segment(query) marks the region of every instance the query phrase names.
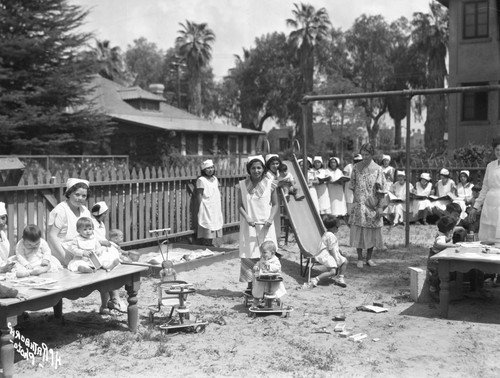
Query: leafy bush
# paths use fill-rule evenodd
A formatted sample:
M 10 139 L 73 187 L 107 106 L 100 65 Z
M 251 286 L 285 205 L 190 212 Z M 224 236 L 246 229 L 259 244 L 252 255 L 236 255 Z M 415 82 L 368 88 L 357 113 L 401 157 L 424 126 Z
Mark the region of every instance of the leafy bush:
M 469 143 L 466 147 L 462 147 L 455 150 L 454 155 L 454 159 L 462 163 L 467 165 L 474 164 L 484 165 L 491 161 L 494 155 L 493 150 L 490 146 L 481 145 Z

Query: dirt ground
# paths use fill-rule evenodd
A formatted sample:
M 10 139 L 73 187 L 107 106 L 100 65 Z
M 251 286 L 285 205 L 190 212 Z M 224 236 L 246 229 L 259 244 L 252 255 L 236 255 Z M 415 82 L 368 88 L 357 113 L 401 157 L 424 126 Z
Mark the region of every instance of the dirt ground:
M 155 303 L 157 277 L 143 277 L 139 296 L 140 316 L 138 333 L 134 334 L 127 330 L 126 315 L 118 313 L 107 316 L 98 315 L 99 294 L 95 293 L 86 298 L 73 301 L 64 300 L 64 324 L 53 319 L 51 311 L 34 313 L 18 327 L 22 334 L 39 343 L 44 342 L 59 353 L 62 365 L 55 369 L 50 366 L 40 366 L 40 359 L 35 360 L 35 366 L 16 355 L 15 374 L 19 377 L 214 377 L 498 377 L 500 349 L 500 288 L 487 283 L 488 298 L 476 298 L 466 294 L 465 298 L 450 305 L 449 319 L 440 319 L 435 303 L 417 304 L 409 300 L 409 266 L 425 268 L 428 247 L 435 232 L 435 226 L 411 225 L 411 247 L 404 248 L 404 231 L 402 227 L 384 230 L 387 249 L 375 252 L 374 260 L 380 263 L 377 267 L 358 269 L 355 264 L 355 251 L 348 246 L 348 229 L 344 225 L 339 232 L 341 248 L 347 252 L 351 263 L 348 268 L 347 288 L 341 288 L 331 283 L 308 291 L 301 288 L 305 281 L 299 271 L 299 249 L 293 241 L 286 246 L 282 262 L 284 282 L 288 292 L 284 303 L 294 307 L 290 317 L 285 318 L 273 315 L 250 318 L 242 297 L 243 285 L 238 282 L 239 260 L 235 258 L 181 273 L 179 278 L 195 284 L 197 292 L 190 296 L 191 316 L 209 321 L 205 333 L 182 333 L 162 335 L 158 327 L 162 322 L 161 316 L 155 318 L 155 324 L 151 324 L 148 317 L 149 305 Z M 366 333 L 368 337 L 358 343 L 341 337 L 332 330 L 338 322 L 332 320 L 336 314 L 345 314 L 347 328 L 353 333 Z M 389 311 L 378 314 L 356 310 L 357 306 L 369 304 L 380 301 Z M 320 271 L 315 267 L 313 277 Z

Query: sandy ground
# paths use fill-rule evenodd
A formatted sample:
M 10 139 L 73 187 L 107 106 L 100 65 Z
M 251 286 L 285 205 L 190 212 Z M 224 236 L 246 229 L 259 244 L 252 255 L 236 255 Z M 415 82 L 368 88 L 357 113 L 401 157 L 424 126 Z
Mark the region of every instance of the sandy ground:
M 62 365 L 56 369 L 50 366 L 40 366 L 40 358 L 34 365 L 17 355 L 15 369 L 16 377 L 164 377 L 461 377 L 498 377 L 500 349 L 500 289 L 487 283 L 488 299 L 467 297 L 450 305 L 449 319 L 440 319 L 435 303 L 417 304 L 409 300 L 409 266 L 425 267 L 428 248 L 436 227 L 415 225 L 412 229 L 411 247 L 404 248 L 404 228 L 385 229 L 387 250 L 376 252 L 377 267 L 358 269 L 353 263 L 348 266 L 347 288 L 340 288 L 332 283 L 309 290 L 302 290 L 304 280 L 299 271 L 299 249 L 293 241 L 288 244 L 282 261 L 284 282 L 288 291 L 284 304 L 294 306 L 290 317 L 269 316 L 249 317 L 242 296 L 243 285 L 238 282 L 239 262 L 237 258 L 181 273 L 179 278 L 193 283 L 197 291 L 191 297 L 191 318 L 197 317 L 209 322 L 205 333 L 182 333 L 163 335 L 158 328 L 168 313 L 168 308 L 155 318 L 154 325 L 149 320 L 149 306 L 156 302 L 155 277 L 144 277 L 139 294 L 140 324 L 137 334 L 130 333 L 126 326 L 126 315 L 118 313 L 103 317 L 97 313 L 99 298 L 98 293 L 75 301 L 64 300 L 64 324 L 54 320 L 50 311 L 34 313 L 18 327 L 21 333 L 39 343 L 44 342 L 59 353 Z M 366 333 L 368 337 L 360 342 L 350 341 L 333 332 L 335 314 L 346 315 L 346 326 L 353 333 Z M 355 310 L 357 306 L 369 304 L 380 301 L 389 311 L 378 314 Z M 348 242 L 348 229 L 344 225 L 338 233 L 342 248 L 347 251 L 351 262 L 355 262 L 355 250 L 344 245 Z M 314 268 L 313 277 L 320 271 Z

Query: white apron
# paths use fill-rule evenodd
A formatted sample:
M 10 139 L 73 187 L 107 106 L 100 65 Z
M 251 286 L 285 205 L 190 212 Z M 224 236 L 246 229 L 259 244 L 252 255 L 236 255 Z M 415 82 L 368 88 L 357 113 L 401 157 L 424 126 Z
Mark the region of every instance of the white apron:
M 260 258 L 260 251 L 259 246 L 265 241 L 273 241 L 277 247 L 276 235 L 274 221 L 269 228 L 259 224 L 252 228 L 241 215 L 240 223 L 239 244 L 239 258 Z M 250 219 L 263 222 L 267 221 L 270 216 L 272 205 L 271 206 L 272 180 L 268 180 L 265 190 L 260 198 L 255 193 L 251 194 L 247 190 L 245 180 L 239 182 L 242 199 L 242 204 Z
M 217 178 L 213 177 L 213 181 L 202 176 L 197 179 L 203 182 L 203 193 L 198 214 L 198 225 L 211 231 L 221 230 L 223 226 L 223 217 L 221 207 L 221 196 Z

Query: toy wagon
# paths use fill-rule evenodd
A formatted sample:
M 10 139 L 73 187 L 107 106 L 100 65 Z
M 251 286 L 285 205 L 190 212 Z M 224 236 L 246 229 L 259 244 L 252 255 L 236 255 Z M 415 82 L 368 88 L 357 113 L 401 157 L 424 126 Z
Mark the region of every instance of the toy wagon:
M 183 330 L 198 333 L 204 331 L 208 322 L 202 321 L 197 319 L 194 321 L 190 321 L 190 312 L 189 308 L 190 302 L 187 301 L 188 295 L 195 292 L 193 285 L 186 282 L 177 280 L 175 281 L 165 281 L 158 284 L 158 303 L 149 307 L 149 321 L 154 324 L 155 320 L 155 316 L 162 315 L 165 309 L 170 310 L 165 322 L 159 325 L 161 332 L 167 332 L 170 330 Z

